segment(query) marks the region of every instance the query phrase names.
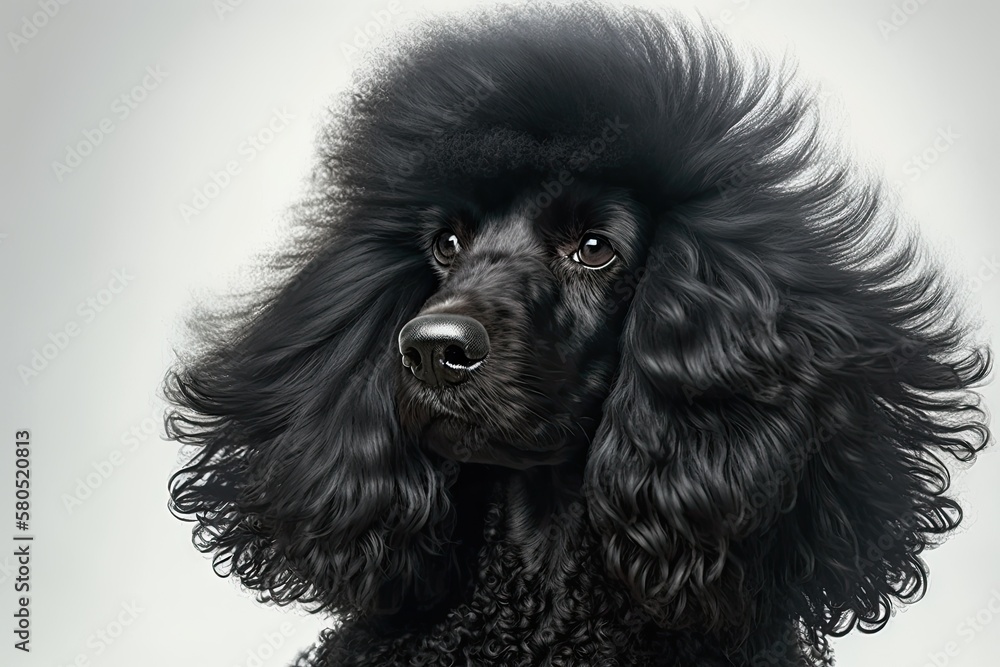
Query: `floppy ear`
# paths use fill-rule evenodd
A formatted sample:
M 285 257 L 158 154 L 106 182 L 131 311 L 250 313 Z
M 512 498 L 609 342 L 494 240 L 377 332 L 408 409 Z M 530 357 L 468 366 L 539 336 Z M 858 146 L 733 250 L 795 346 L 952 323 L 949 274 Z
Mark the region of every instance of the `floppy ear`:
M 227 338 L 212 336 L 204 321 L 197 323 L 209 340 L 208 350 L 195 360 L 172 370 L 165 382 L 166 397 L 177 406 L 167 417 L 167 436 L 198 447 L 195 456 L 170 479 L 171 508 L 177 516 L 195 521 L 194 542 L 202 552 L 214 552 L 214 565 L 220 576 L 235 574 L 263 600 L 283 604 L 298 601 L 343 614 L 393 611 L 408 596 L 427 601 L 444 591 L 448 555 L 442 552 L 453 516 L 440 473 L 399 430 L 392 394 L 398 361 L 395 339 L 399 327 L 427 297 L 420 254 L 380 240 L 400 223 L 366 220 L 345 224 L 338 236 L 314 241 L 315 247 L 301 250 L 314 258 L 262 305 L 245 314 L 230 315 L 239 323 Z
M 692 199 L 664 215 L 625 319 L 619 371 L 588 458 L 587 489 L 591 520 L 604 541 L 606 563 L 648 613 L 665 626 L 742 632 L 763 618 L 799 619 L 812 634 L 843 634 L 856 625 L 871 632 L 887 623 L 892 598 L 909 601 L 922 595 L 926 575 L 918 554 L 961 521 L 960 505 L 945 495 L 950 481 L 943 454 L 970 461 L 989 439 L 976 395 L 968 390 L 990 372 L 986 350 L 964 349 L 964 328 L 950 308 L 950 294 L 933 268 L 922 268 L 914 242 L 877 223 L 879 192 L 845 186 L 843 173 L 793 189 L 772 167 L 761 162 L 745 172 L 744 187 Z

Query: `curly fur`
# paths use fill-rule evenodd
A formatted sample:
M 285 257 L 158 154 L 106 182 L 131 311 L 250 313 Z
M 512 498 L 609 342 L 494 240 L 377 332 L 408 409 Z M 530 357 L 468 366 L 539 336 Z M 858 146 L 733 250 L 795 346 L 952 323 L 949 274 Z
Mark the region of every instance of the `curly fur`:
M 822 141 L 809 91 L 756 55 L 737 50 L 712 30 L 674 17 L 586 4 L 499 9 L 423 26 L 368 72 L 356 94 L 339 107 L 323 138 L 315 195 L 302 209 L 303 235 L 274 264 L 274 287 L 250 303 L 195 320 L 203 347 L 167 374 L 168 437 L 195 447 L 193 458 L 171 478 L 171 510 L 194 523 L 194 541 L 219 570 L 278 605 L 298 602 L 341 619 L 298 665 L 819 665 L 831 662 L 827 637 L 884 627 L 894 602 L 918 600 L 927 585 L 921 554 L 960 523 L 945 458 L 971 461 L 990 439 L 975 388 L 989 375 L 989 351 L 972 345 L 947 284 L 911 234 L 900 232 L 878 182 L 862 175 Z M 400 362 L 396 335 L 418 313 L 447 311 L 475 316 L 489 332 L 494 348 L 481 373 L 448 394 L 423 387 Z M 594 224 L 615 244 L 618 257 L 606 271 L 579 271 L 565 251 Z M 427 247 L 441 228 L 455 229 L 468 246 L 450 271 L 436 265 Z

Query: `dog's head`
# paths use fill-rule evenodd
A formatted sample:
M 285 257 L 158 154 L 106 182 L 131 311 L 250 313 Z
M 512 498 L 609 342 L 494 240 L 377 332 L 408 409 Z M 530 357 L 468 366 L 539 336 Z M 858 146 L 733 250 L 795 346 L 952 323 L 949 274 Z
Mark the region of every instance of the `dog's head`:
M 968 347 L 939 273 L 921 263 L 916 244 L 895 232 L 879 191 L 824 160 L 807 97 L 780 71 L 744 62 L 720 37 L 676 19 L 583 5 L 434 25 L 371 75 L 361 93 L 341 108 L 325 138 L 318 196 L 303 215 L 311 231 L 284 262 L 294 270 L 267 298 L 236 317 L 235 333 L 168 376 L 167 394 L 178 406 L 167 421 L 170 437 L 201 447 L 172 483 L 173 509 L 197 520 L 196 543 L 263 597 L 281 603 L 299 600 L 351 615 L 390 612 L 409 598 L 433 601 L 447 584 L 456 520 L 445 469 L 466 462 L 510 469 L 583 462 L 587 522 L 599 540 L 606 569 L 650 616 L 666 627 L 735 628 L 776 613 L 824 634 L 884 625 L 892 598 L 912 599 L 924 588 L 920 552 L 961 519 L 942 456 L 971 460 L 988 438 L 972 387 L 989 372 L 986 351 Z

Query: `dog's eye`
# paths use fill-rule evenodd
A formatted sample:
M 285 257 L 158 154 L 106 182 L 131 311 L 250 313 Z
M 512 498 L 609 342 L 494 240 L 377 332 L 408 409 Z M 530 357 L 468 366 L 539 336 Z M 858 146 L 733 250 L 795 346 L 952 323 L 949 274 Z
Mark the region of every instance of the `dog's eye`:
M 584 236 L 576 250 L 570 258 L 589 269 L 600 269 L 609 265 L 617 257 L 614 249 L 606 239 L 597 235 L 589 234 Z
M 433 253 L 436 260 L 443 266 L 449 266 L 461 250 L 461 246 L 457 235 L 451 232 L 441 232 L 435 239 L 432 245 Z

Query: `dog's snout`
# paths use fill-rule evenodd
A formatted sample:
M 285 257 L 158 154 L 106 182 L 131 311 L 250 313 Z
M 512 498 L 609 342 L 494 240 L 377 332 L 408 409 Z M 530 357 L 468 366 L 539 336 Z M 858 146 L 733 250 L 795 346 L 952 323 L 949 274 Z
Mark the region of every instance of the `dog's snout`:
M 398 342 L 403 365 L 409 368 L 418 379 L 432 386 L 443 384 L 457 384 L 467 379 L 469 373 L 479 367 L 490 352 L 490 343 L 488 334 L 480 322 L 469 316 L 439 313 L 418 316 L 406 324 L 400 332 Z

